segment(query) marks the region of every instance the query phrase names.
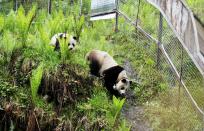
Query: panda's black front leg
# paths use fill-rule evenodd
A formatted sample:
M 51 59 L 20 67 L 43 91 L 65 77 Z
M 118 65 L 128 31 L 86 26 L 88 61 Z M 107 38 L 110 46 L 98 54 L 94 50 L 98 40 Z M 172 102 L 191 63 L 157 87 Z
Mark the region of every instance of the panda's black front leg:
M 116 97 L 120 97 L 121 96 L 118 91 L 114 89 L 115 83 L 108 81 L 110 80 L 105 79 L 105 86 L 107 90 L 108 90 L 110 94 L 116 96 Z
M 99 61 L 94 61 L 94 60 L 90 63 L 89 67 L 90 69 L 90 73 L 95 76 L 100 77 L 100 72 L 99 74 L 100 66 L 98 62 Z
M 55 46 L 54 51 L 60 51 L 60 44 L 58 39 L 56 39 L 56 43 Z

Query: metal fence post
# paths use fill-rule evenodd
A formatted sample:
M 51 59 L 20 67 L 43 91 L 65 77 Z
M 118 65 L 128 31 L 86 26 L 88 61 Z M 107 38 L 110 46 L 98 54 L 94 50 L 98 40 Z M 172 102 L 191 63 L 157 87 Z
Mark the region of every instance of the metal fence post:
M 52 0 L 48 0 L 48 14 L 51 14 L 52 2 Z
M 203 116 L 203 120 L 202 123 L 203 121 L 202 126 L 203 126 L 202 129 L 204 131 L 204 114 Z
M 118 32 L 118 19 L 119 15 L 117 11 L 118 11 L 119 7 L 118 9 L 118 0 L 116 0 L 116 19 L 115 28 L 115 32 Z
M 159 68 L 160 60 L 160 46 L 162 42 L 162 38 L 163 24 L 163 16 L 160 12 L 159 20 L 159 24 L 158 37 L 158 41 L 157 45 L 158 43 L 157 56 L 157 68 Z
M 136 27 L 138 25 L 139 19 L 138 20 L 139 16 L 140 6 L 141 1 L 139 0 L 137 13 L 136 20 Z

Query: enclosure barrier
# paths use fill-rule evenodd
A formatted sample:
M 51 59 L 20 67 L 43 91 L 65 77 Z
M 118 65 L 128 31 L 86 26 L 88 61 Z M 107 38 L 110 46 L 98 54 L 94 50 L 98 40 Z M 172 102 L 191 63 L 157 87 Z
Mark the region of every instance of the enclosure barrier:
M 186 94 L 183 101 L 188 101 L 191 103 L 185 103 L 190 106 L 188 107 L 193 106 L 195 110 L 195 114 L 197 114 L 204 127 L 204 101 L 203 97 L 204 91 L 203 66 L 203 57 L 201 48 L 203 43 L 201 37 L 198 37 L 200 34 L 196 27 L 192 12 L 190 10 L 182 1 L 170 0 L 165 1 L 161 0 L 147 0 L 130 1 L 120 0 L 118 13 L 134 26 L 141 32 L 149 39 L 159 46 L 157 51 L 153 50 L 150 51 L 154 59 L 157 64 L 158 69 L 163 73 L 169 83 L 171 87 L 179 86 L 178 93 L 180 98 L 181 96 L 181 90 L 185 91 L 182 94 Z M 147 14 L 148 18 L 144 20 L 139 18 L 141 14 L 144 18 Z M 182 104 L 179 97 L 178 99 L 178 109 Z M 152 10 L 157 10 L 155 14 L 153 14 Z M 148 20 L 153 22 L 148 24 Z M 129 9 L 125 8 L 128 4 Z M 153 7 L 154 5 L 158 10 Z M 164 16 L 165 20 L 162 20 Z M 186 112 L 180 112 L 184 114 Z
M 199 40 L 197 28 L 195 24 L 195 20 L 192 13 L 183 2 L 184 1 L 168 0 L 164 1 L 160 0 L 146 0 L 153 5 L 158 9 L 159 9 L 162 14 L 161 18 L 162 17 L 164 16 L 167 21 L 169 26 L 170 26 L 181 43 L 197 67 L 200 71 L 200 72 L 203 76 L 204 66 L 203 68 L 204 61 L 203 57 L 200 52 L 204 52 L 200 47 L 202 47 L 204 43 L 201 39 Z M 197 104 L 191 95 L 181 77 L 174 67 L 173 63 L 171 64 L 174 70 L 181 82 L 188 95 L 195 106 L 198 110 L 200 114 L 204 116 L 204 113 Z M 158 37 L 161 39 L 162 35 Z M 160 23 L 162 23 L 162 20 L 160 20 Z M 163 50 L 165 50 L 164 47 Z
M 158 9 L 162 14 L 168 23 L 168 24 L 172 29 L 179 40 L 185 49 L 188 53 L 191 58 L 194 62 L 201 73 L 203 76 L 204 68 L 204 56 L 200 53 L 204 53 L 204 49 L 202 49 L 204 45 L 204 41 L 203 41 L 202 37 L 204 37 L 204 34 L 199 34 L 203 36 L 199 37 L 198 36 L 198 32 L 195 19 L 192 12 L 190 10 L 182 0 L 178 1 L 179 0 L 147 0 L 147 1 Z

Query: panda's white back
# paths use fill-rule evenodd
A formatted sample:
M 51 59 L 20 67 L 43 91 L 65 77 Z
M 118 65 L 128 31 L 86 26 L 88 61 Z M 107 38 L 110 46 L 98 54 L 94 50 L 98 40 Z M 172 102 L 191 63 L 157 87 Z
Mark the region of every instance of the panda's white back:
M 105 54 L 104 59 L 100 70 L 100 74 L 102 74 L 104 70 L 105 70 L 118 65 L 117 62 L 112 58 L 114 57 L 111 57 L 107 52 L 106 55 Z

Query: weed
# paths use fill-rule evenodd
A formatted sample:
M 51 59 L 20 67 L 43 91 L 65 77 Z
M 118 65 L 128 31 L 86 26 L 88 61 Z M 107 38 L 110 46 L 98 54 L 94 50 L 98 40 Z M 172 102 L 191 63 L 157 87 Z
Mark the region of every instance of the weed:
M 195 114 L 194 110 L 191 104 L 186 99 L 186 97 L 182 89 L 180 95 L 177 93 L 178 88 L 173 88 L 175 89 L 169 89 L 164 93 L 159 93 L 159 96 L 155 99 L 150 102 L 145 103 L 146 109 L 146 116 L 150 119 L 152 126 L 154 130 L 160 130 L 165 129 L 172 130 L 198 130 L 202 128 L 202 123 L 197 114 Z
M 80 110 L 81 111 L 88 115 L 88 117 L 91 121 L 102 122 L 100 126 L 101 126 L 102 130 L 103 128 L 108 129 L 115 129 L 120 127 L 120 123 L 119 118 L 118 120 L 120 114 L 120 110 L 121 110 L 125 101 L 125 99 L 120 100 L 114 96 L 112 102 L 109 101 L 107 96 L 105 92 L 104 93 L 103 91 L 98 93 L 93 95 L 93 96 L 87 103 L 83 103 L 83 104 L 78 106 L 78 107 Z M 125 128 L 124 125 L 121 125 L 121 127 Z M 109 126 L 106 126 L 107 125 Z
M 32 74 L 31 81 L 30 82 L 31 90 L 32 94 L 31 92 L 32 96 L 32 99 L 35 104 L 37 103 L 37 100 L 39 100 L 37 96 L 38 89 L 41 82 L 41 81 L 43 74 L 43 64 L 41 63 L 38 67 L 38 68 L 33 71 Z

